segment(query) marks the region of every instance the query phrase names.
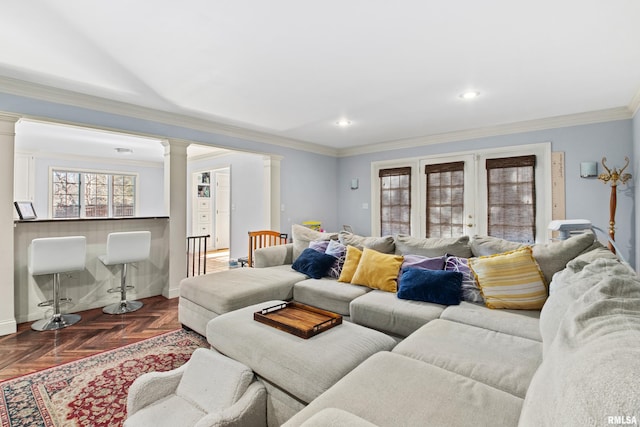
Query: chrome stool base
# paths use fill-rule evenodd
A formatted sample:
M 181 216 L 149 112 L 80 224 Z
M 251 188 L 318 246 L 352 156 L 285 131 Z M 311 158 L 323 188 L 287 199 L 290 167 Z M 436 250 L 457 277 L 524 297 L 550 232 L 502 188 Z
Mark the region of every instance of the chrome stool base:
M 139 301 L 120 301 L 120 302 L 109 305 L 103 308 L 103 313 L 115 315 L 128 313 L 133 312 L 139 309 L 143 306 L 143 303 Z
M 51 317 L 51 318 L 39 320 L 31 324 L 31 328 L 36 331 L 46 331 L 57 330 L 65 328 L 79 322 L 81 320 L 81 316 L 76 314 L 59 314 Z

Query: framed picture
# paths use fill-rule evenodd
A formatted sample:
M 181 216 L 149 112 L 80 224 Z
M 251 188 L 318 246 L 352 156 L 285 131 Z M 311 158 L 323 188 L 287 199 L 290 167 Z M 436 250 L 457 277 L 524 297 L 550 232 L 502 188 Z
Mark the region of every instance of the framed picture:
M 32 202 L 27 201 L 25 202 L 16 201 L 14 204 L 18 214 L 21 220 L 35 219 L 37 218 Z

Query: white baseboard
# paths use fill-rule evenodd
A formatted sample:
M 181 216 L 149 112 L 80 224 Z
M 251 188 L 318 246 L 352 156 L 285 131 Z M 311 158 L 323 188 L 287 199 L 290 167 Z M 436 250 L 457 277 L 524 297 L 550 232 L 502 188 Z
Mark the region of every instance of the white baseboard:
M 9 319 L 0 322 L 0 336 L 12 334 L 16 332 L 17 330 L 17 324 L 15 320 L 16 319 Z
M 179 287 L 175 288 L 171 288 L 167 290 L 163 290 L 162 294 L 165 298 L 170 299 L 176 298 L 179 297 Z

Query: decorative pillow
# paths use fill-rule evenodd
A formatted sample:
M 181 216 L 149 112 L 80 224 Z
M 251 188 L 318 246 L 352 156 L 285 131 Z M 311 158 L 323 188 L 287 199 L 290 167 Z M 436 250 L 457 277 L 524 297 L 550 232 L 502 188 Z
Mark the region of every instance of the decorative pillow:
M 397 298 L 404 299 L 422 301 L 445 305 L 459 305 L 461 300 L 461 295 L 462 273 L 458 272 L 439 270 L 431 270 L 415 268 L 409 268 L 403 270 L 399 284 Z
M 301 254 L 304 249 L 308 248 L 311 241 L 327 240 L 335 239 L 337 238 L 337 234 L 319 232 L 297 224 L 293 224 L 292 227 L 293 251 L 293 261 Z
M 336 260 L 333 265 L 330 269 L 328 275 L 330 277 L 337 279 L 339 278 L 346 258 L 347 247 L 343 245 L 337 240 L 330 240 L 325 252 L 328 255 L 334 256 Z
M 315 279 L 319 279 L 325 276 L 335 261 L 335 257 L 317 251 L 311 248 L 306 248 L 294 262 L 292 266 L 293 269 L 310 277 Z
M 527 246 L 517 250 L 494 255 L 469 259 L 469 264 L 482 291 L 486 306 L 490 308 L 524 309 L 528 310 L 539 309 L 543 306 L 547 296 L 547 288 L 545 284 L 544 277 L 537 263 L 533 257 L 531 248 Z
M 356 271 L 362 255 L 362 251 L 357 248 L 353 246 L 347 246 L 346 253 L 345 261 L 341 272 L 338 279 L 339 282 L 343 282 L 350 283 Z
M 586 249 L 590 247 L 594 244 L 595 236 L 592 232 L 585 233 L 572 236 L 565 240 L 556 241 L 546 244 L 536 244 L 533 248 L 533 255 L 540 267 L 545 277 L 546 283 L 551 283 L 552 278 L 555 273 L 565 268 L 567 263 L 582 253 Z
M 418 238 L 401 234 L 396 236 L 395 241 L 396 249 L 396 253 L 404 255 L 412 254 L 430 257 L 435 257 L 449 254 L 461 257 L 468 258 L 472 256 L 471 250 L 469 244 L 469 236 L 464 236 L 453 238 Z
M 322 253 L 325 253 L 329 243 L 329 241 L 324 241 L 321 240 L 317 241 L 313 241 L 309 243 L 309 248 L 310 248 Z
M 486 256 L 503 253 L 521 248 L 527 245 L 522 243 L 509 241 L 501 238 L 489 236 L 474 236 L 469 243 L 474 257 Z
M 432 257 L 428 257 L 417 255 L 405 255 L 404 258 L 401 269 L 404 270 L 410 268 L 419 268 L 433 270 L 443 270 L 445 263 L 445 256 Z
M 403 256 L 397 255 L 386 254 L 364 247 L 360 261 L 351 281 L 351 283 L 389 292 L 397 292 L 397 279 L 399 271 L 403 261 Z
M 395 245 L 393 236 L 375 237 L 367 237 L 359 236 L 349 232 L 341 231 L 338 236 L 340 243 L 346 246 L 354 246 L 359 249 L 369 248 L 385 254 L 393 254 L 395 251 Z
M 481 291 L 476 281 L 473 273 L 469 267 L 468 263 L 468 259 L 452 256 L 447 256 L 444 268 L 445 271 L 451 271 L 460 272 L 462 275 L 462 299 L 466 301 L 477 303 L 484 303 Z

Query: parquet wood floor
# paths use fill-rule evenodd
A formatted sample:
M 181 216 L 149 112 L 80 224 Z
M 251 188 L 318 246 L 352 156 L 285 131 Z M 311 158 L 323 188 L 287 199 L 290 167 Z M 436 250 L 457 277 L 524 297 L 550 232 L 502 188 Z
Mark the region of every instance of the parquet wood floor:
M 122 315 L 112 315 L 104 314 L 101 308 L 80 312 L 82 319 L 79 323 L 58 331 L 39 332 L 31 330 L 30 323 L 19 324 L 17 334 L 0 337 L 0 380 L 16 377 L 126 345 L 167 332 L 175 330 L 181 327 L 178 321 L 178 298 L 168 299 L 161 296 L 142 299 L 144 305 L 139 311 Z

